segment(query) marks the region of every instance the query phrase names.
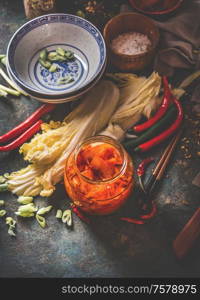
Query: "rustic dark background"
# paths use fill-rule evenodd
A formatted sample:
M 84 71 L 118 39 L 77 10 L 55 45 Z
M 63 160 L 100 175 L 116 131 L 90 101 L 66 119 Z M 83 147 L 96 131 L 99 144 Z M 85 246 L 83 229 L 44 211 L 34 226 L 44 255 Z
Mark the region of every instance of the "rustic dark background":
M 89 226 L 83 223 L 74 215 L 74 230 L 69 230 L 55 218 L 56 207 L 47 218 L 48 228 L 42 229 L 34 219 L 17 219 L 17 237 L 13 238 L 7 234 L 7 226 L 3 218 L 0 221 L 0 277 L 144 277 L 200 277 L 200 239 L 196 242 L 195 246 L 184 261 L 180 262 L 175 258 L 172 247 L 172 243 L 178 233 L 189 219 L 199 205 L 200 197 L 200 189 L 192 184 L 193 179 L 199 170 L 199 160 L 195 131 L 199 125 L 198 120 L 191 111 L 191 105 L 188 101 L 187 108 L 187 116 L 184 134 L 189 140 L 189 149 L 192 155 L 190 159 L 186 159 L 182 150 L 183 142 L 180 143 L 169 167 L 155 199 L 158 205 L 158 214 L 152 221 L 142 226 L 120 222 L 118 217 L 126 213 L 134 204 L 136 193 L 133 193 L 126 206 L 114 215 L 92 218 L 92 224 Z M 41 104 L 35 100 L 23 97 L 19 98 L 9 97 L 9 99 L 0 98 L 0 134 L 3 134 L 23 120 Z M 20 26 L 26 22 L 22 0 L 9 1 L 0 0 L 0 53 L 5 53 L 9 39 Z M 7 153 L 0 153 L 0 173 L 9 172 L 20 169 L 25 163 L 17 150 Z M 36 203 L 50 204 L 63 209 L 69 207 L 69 202 L 62 185 L 58 185 L 56 191 L 50 199 L 37 198 Z M 10 193 L 1 193 L 0 198 L 5 200 L 8 215 L 15 217 L 14 212 L 17 208 L 16 197 Z M 70 109 L 70 104 L 61 104 L 52 115 L 52 119 L 61 119 Z M 151 152 L 155 159 L 159 158 L 163 148 L 159 148 Z M 59 11 L 68 13 L 69 8 L 59 5 Z M 136 166 L 142 157 L 135 156 L 134 161 Z M 67 3 L 74 1 L 62 1 Z M 119 8 L 115 7 L 115 12 Z

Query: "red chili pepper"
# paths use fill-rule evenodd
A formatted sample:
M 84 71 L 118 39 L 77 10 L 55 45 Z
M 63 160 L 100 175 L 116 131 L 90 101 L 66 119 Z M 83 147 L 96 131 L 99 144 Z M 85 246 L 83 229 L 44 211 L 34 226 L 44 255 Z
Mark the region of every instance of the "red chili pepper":
M 4 146 L 0 146 L 0 151 L 10 151 L 15 149 L 20 146 L 36 133 L 40 130 L 42 122 L 42 120 L 39 120 L 26 131 L 23 133 L 16 139 L 12 142 Z
M 147 158 L 142 161 L 139 165 L 137 171 L 137 175 L 140 177 L 144 175 L 146 168 L 154 159 L 151 157 L 149 158 Z
M 47 104 L 43 105 L 39 108 L 30 116 L 24 121 L 14 128 L 7 133 L 2 136 L 0 136 L 0 143 L 3 143 L 8 141 L 9 140 L 18 136 L 28 128 L 32 125 L 38 120 L 39 120 L 41 116 L 50 112 L 55 108 L 55 104 Z
M 147 214 L 141 215 L 140 218 L 144 220 L 147 220 L 152 218 L 156 215 L 157 211 L 157 207 L 155 203 L 153 201 L 152 203 L 152 207 L 151 211 Z
M 143 220 L 136 219 L 132 218 L 119 218 L 123 221 L 125 221 L 129 223 L 140 224 L 141 224 L 141 225 L 145 223 Z
M 88 224 L 90 223 L 89 217 L 88 219 L 82 212 L 81 214 L 80 210 L 73 204 L 71 204 L 72 209 L 73 211 L 80 219 Z
M 173 100 L 177 108 L 178 112 L 177 117 L 174 123 L 166 130 L 157 136 L 150 140 L 140 145 L 136 148 L 135 147 L 134 151 L 139 152 L 144 152 L 149 150 L 153 147 L 157 145 L 166 139 L 176 131 L 180 126 L 182 122 L 183 118 L 183 110 L 181 105 L 179 101 L 175 98 L 173 98 Z
M 161 119 L 166 112 L 168 108 L 171 101 L 171 96 L 172 94 L 169 87 L 168 81 L 166 76 L 163 76 L 164 92 L 163 100 L 161 105 L 159 109 L 157 111 L 154 116 L 147 121 L 141 124 L 137 125 L 133 127 L 134 132 L 138 133 L 143 131 L 149 128 L 157 122 L 157 121 Z

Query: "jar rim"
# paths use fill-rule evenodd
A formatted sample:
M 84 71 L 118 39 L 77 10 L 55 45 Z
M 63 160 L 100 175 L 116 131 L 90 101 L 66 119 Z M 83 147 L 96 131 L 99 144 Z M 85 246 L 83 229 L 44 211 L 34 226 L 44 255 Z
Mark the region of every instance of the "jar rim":
M 110 183 L 114 181 L 118 178 L 125 172 L 127 165 L 127 154 L 123 146 L 116 140 L 108 136 L 102 135 L 97 135 L 92 137 L 84 139 L 83 141 L 77 144 L 74 150 L 74 154 L 75 166 L 77 172 L 79 176 L 89 183 L 92 184 L 101 184 Z M 95 143 L 96 142 L 102 142 L 114 146 L 119 152 L 123 161 L 122 165 L 118 173 L 114 176 L 111 178 L 106 179 L 102 180 L 93 180 L 87 177 L 82 174 L 77 166 L 77 158 L 79 153 L 83 146 L 91 143 Z

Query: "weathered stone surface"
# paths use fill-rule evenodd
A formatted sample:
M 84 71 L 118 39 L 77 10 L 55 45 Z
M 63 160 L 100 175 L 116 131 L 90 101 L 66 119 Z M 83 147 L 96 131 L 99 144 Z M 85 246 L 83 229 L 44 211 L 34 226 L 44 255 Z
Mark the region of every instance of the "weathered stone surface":
M 192 184 L 192 180 L 199 169 L 199 158 L 197 154 L 197 145 L 193 145 L 191 159 L 185 159 L 179 144 L 165 177 L 161 184 L 155 200 L 158 204 L 158 215 L 150 222 L 144 226 L 124 223 L 119 220 L 120 216 L 134 209 L 135 192 L 124 208 L 120 210 L 117 214 L 103 217 L 93 217 L 91 227 L 83 223 L 74 215 L 74 229 L 70 230 L 55 218 L 56 208 L 47 216 L 47 229 L 42 229 L 34 219 L 26 220 L 18 218 L 17 231 L 17 237 L 10 237 L 7 233 L 7 226 L 1 218 L 0 223 L 0 277 L 143 277 L 148 276 L 169 277 L 200 277 L 200 241 L 198 241 L 188 258 L 182 263 L 178 262 L 174 256 L 172 249 L 172 243 L 177 234 L 199 206 L 200 197 L 200 189 Z M 0 135 L 6 132 L 24 119 L 40 105 L 37 101 L 23 97 L 19 98 L 10 97 L 9 99 L 0 99 Z M 3 0 L 0 5 L 0 32 L 1 36 L 0 43 L 0 52 L 5 53 L 8 42 L 11 36 L 18 27 L 26 21 L 21 0 L 11 1 Z M 7 153 L 0 153 L 0 173 L 8 172 L 20 169 L 25 163 L 17 150 Z M 55 194 L 48 200 L 39 198 L 35 201 L 41 205 L 50 204 L 63 209 L 69 207 L 69 202 L 62 185 L 58 185 Z M 6 200 L 6 208 L 9 215 L 14 217 L 14 212 L 17 208 L 16 197 L 9 193 L 1 193 L 0 198 Z M 61 119 L 69 109 L 69 105 L 63 104 L 52 114 L 52 118 Z M 153 156 L 158 160 L 163 148 L 152 151 Z M 184 136 L 191 137 L 190 123 L 187 124 Z M 136 166 L 141 157 L 134 157 Z

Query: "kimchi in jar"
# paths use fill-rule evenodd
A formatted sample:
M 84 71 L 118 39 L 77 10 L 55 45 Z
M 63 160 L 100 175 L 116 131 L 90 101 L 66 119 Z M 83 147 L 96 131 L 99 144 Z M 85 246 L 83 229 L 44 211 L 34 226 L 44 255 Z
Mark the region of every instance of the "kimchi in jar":
M 75 149 L 69 156 L 66 163 L 64 175 L 64 180 L 67 193 L 73 202 L 77 207 L 90 214 L 94 214 L 103 215 L 111 213 L 117 210 L 126 200 L 132 191 L 133 185 L 133 166 L 132 161 L 125 149 L 115 140 L 109 137 L 103 136 L 96 136 L 86 140 L 82 143 L 78 145 Z

